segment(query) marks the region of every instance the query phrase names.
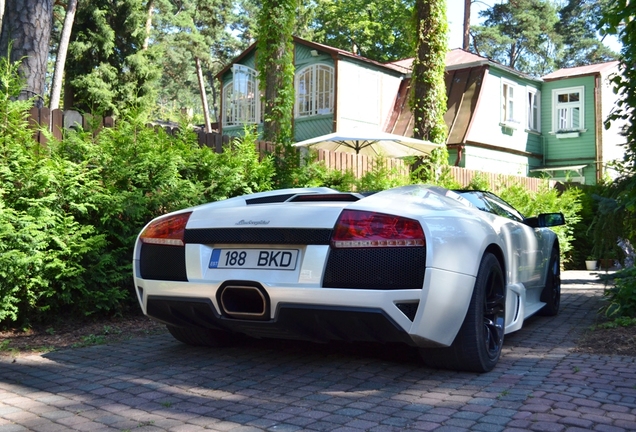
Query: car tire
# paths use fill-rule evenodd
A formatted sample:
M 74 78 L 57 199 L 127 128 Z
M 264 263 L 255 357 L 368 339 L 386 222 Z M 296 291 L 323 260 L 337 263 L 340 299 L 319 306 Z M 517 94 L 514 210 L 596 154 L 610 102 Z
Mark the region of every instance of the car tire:
M 232 334 L 226 331 L 200 328 L 196 327 L 179 327 L 171 325 L 166 325 L 167 328 L 171 335 L 177 340 L 185 344 L 195 346 L 207 346 L 212 347 L 227 346 L 232 343 Z
M 560 270 L 560 254 L 558 248 L 552 248 L 546 280 L 546 284 L 541 294 L 540 301 L 546 303 L 544 307 L 538 311 L 538 315 L 547 316 L 554 316 L 558 314 L 560 306 L 561 287 Z
M 493 369 L 499 360 L 503 344 L 505 325 L 505 282 L 503 272 L 498 259 L 492 253 L 486 253 L 482 259 L 476 279 L 468 310 L 463 323 L 451 346 L 446 348 L 440 348 L 420 349 L 420 354 L 425 364 L 430 367 L 476 372 L 487 372 Z

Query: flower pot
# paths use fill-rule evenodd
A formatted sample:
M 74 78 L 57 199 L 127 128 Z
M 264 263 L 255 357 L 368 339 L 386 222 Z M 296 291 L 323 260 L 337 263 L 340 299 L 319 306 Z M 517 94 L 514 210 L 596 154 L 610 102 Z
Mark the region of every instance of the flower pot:
M 597 260 L 586 260 L 585 262 L 587 271 L 588 270 L 596 270 L 597 268 Z
M 606 270 L 607 270 L 613 267 L 614 263 L 614 260 L 612 259 L 601 259 L 600 262 L 601 269 Z

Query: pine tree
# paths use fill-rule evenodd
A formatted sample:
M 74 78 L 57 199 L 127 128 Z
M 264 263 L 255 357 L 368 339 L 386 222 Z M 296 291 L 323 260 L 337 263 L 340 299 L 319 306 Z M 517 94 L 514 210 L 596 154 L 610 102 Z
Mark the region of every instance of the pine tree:
M 21 93 L 21 98 L 28 98 L 35 97 L 35 105 L 42 107 L 44 101 L 46 73 L 53 16 L 53 0 L 11 0 L 6 4 L 2 21 L 2 29 L 0 33 L 0 57 L 9 58 L 12 62 L 21 61 L 20 72 L 25 81 L 25 90 Z
M 560 9 L 558 13 L 560 19 L 555 28 L 558 34 L 562 36 L 564 46 L 563 51 L 557 63 L 558 67 L 562 68 L 601 63 L 617 59 L 618 55 L 605 45 L 599 38 L 597 27 L 599 17 L 607 6 L 608 0 L 570 0 Z
M 202 113 L 201 102 L 203 97 L 196 67 L 197 57 L 201 66 L 201 72 L 205 80 L 205 96 L 212 96 L 211 101 L 212 121 L 216 121 L 218 84 L 213 76 L 252 41 L 248 35 L 246 40 L 242 36 L 251 32 L 245 28 L 247 22 L 241 21 L 241 17 L 245 17 L 243 2 L 228 0 L 186 0 L 182 1 L 164 0 L 154 0 L 155 12 L 152 17 L 151 47 L 160 52 L 159 60 L 162 71 L 158 93 L 160 106 L 168 110 L 175 104 L 176 108 L 195 107 L 195 113 Z
M 473 41 L 471 51 L 517 70 L 538 76 L 544 75 L 554 69 L 561 44 L 561 39 L 555 28 L 558 19 L 555 6 L 549 0 L 513 0 L 508 2 L 498 3 L 479 14 L 485 19 L 483 26 L 476 26 L 472 28 Z
M 78 0 L 68 0 L 64 21 L 56 58 L 49 108 L 54 109 L 59 108 L 63 77 L 70 38 L 73 24 L 78 2 Z
M 371 59 L 384 62 L 403 59 L 412 55 L 413 45 L 412 29 L 409 24 L 415 0 L 317 0 L 314 10 L 314 22 L 312 26 L 314 34 L 314 41 L 355 53 Z
M 119 114 L 122 108 L 134 106 L 148 108 L 154 104 L 156 92 L 154 82 L 158 79 L 159 70 L 156 64 L 156 52 L 152 50 L 143 50 L 147 12 L 143 3 L 137 0 L 122 0 L 115 3 L 108 0 L 91 0 L 91 2 L 80 2 L 72 31 L 66 67 L 64 109 L 73 108 L 93 113 L 110 114 Z

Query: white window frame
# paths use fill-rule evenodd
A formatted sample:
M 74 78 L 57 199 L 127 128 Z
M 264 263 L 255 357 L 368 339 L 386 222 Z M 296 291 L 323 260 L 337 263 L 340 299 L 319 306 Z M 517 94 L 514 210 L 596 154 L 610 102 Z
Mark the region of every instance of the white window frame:
M 527 100 L 527 126 L 528 130 L 535 132 L 541 132 L 541 93 L 538 89 L 531 87 L 527 87 Z
M 232 68 L 233 77 L 231 81 L 223 87 L 224 106 L 223 121 L 223 126 L 229 126 L 249 124 L 258 124 L 261 120 L 261 105 L 258 79 L 257 78 L 257 71 L 247 66 L 238 64 L 234 64 Z
M 552 90 L 553 128 L 554 133 L 578 132 L 583 131 L 585 127 L 584 122 L 584 112 L 585 100 L 584 86 L 578 86 L 569 88 L 555 89 Z M 571 101 L 559 102 L 559 96 L 564 95 L 573 95 L 578 93 L 578 101 Z M 574 117 L 574 113 L 577 108 L 579 124 L 575 125 L 573 121 Z
M 513 81 L 502 79 L 501 82 L 501 124 L 508 126 L 516 127 L 521 123 L 519 119 L 519 109 L 518 102 L 519 86 Z
M 307 117 L 328 114 L 332 114 L 334 110 L 334 95 L 335 91 L 334 74 L 334 67 L 323 64 L 315 64 L 306 67 L 298 71 L 295 78 L 295 117 Z

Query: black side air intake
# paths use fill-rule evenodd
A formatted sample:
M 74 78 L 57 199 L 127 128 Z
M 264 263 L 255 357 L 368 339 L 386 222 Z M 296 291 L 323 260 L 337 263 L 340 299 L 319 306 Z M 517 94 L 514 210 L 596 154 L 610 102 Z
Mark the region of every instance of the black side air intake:
M 145 243 L 141 245 L 140 258 L 140 274 L 143 279 L 156 280 L 179 281 L 188 281 L 187 277 L 185 261 L 185 247 L 150 244 Z

